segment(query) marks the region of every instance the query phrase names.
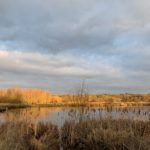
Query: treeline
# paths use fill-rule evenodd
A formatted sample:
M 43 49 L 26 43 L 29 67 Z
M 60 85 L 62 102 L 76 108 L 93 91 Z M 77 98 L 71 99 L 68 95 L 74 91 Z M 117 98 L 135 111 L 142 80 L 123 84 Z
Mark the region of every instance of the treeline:
M 118 101 L 123 102 L 150 102 L 150 94 L 133 94 L 126 93 L 122 94 L 118 94 L 114 95 L 107 94 L 99 95 L 95 95 L 96 98 L 99 99 L 107 101 L 113 101 L 111 102 L 115 101 L 113 102 L 117 101 L 120 102 Z
M 37 89 L 24 89 L 14 88 L 10 88 L 6 90 L 0 90 L 0 103 L 16 103 L 33 104 L 43 104 L 56 103 L 61 100 L 60 99 L 60 98 L 56 96 L 54 96 L 47 91 L 45 91 Z
M 96 105 L 109 105 L 107 104 L 116 105 L 123 105 L 129 103 L 133 103 L 137 104 L 142 103 L 150 104 L 150 94 L 115 94 L 117 95 L 104 94 L 98 95 L 90 94 L 82 92 L 78 92 L 77 94 L 59 95 L 60 96 L 53 95 L 47 91 L 42 90 L 38 89 L 24 89 L 14 88 L 10 88 L 5 90 L 0 90 L 0 103 L 11 103 L 34 104 L 51 104 L 58 105 L 77 106 Z
M 62 98 L 62 102 L 69 105 L 75 105 L 79 106 L 83 105 L 98 106 L 115 105 L 119 106 L 132 105 L 150 105 L 150 94 L 127 94 L 129 93 L 121 94 L 113 94 L 115 95 L 109 94 L 102 94 L 98 95 L 94 94 L 89 94 L 83 93 L 81 94 L 64 95 L 60 98 Z

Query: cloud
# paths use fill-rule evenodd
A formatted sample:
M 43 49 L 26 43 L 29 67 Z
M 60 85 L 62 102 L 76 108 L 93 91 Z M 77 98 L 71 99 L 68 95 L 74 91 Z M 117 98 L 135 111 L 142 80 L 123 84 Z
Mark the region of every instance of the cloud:
M 150 66 L 149 60 L 150 54 L 150 46 L 149 42 L 150 28 L 150 10 L 149 12 L 150 2 L 147 0 L 125 0 L 107 0 L 109 1 L 101 0 L 48 0 L 43 1 L 41 0 L 7 0 L 3 1 L 1 0 L 0 5 L 0 81 L 2 81 L 1 87 L 7 87 L 17 83 L 23 87 L 34 87 L 48 88 L 50 82 L 55 90 L 53 91 L 67 91 L 70 89 L 65 86 L 71 87 L 72 86 L 84 78 L 87 78 L 93 92 L 98 92 L 102 91 L 111 92 L 134 91 L 132 92 L 146 91 L 150 88 L 149 84 Z
M 94 78 L 99 79 L 97 78 L 113 80 L 117 78 L 123 78 L 119 68 L 114 68 L 114 66 L 110 64 L 106 63 L 106 61 L 102 58 L 98 60 L 94 60 L 93 57 L 89 58 L 88 56 L 88 62 L 86 56 L 78 56 L 78 62 L 73 55 L 66 53 L 65 55 L 64 53 L 56 55 L 50 54 L 42 54 L 38 52 L 24 52 L 16 51 L 0 50 L 0 63 L 1 85 L 4 87 L 14 86 L 25 87 L 29 87 L 49 89 L 55 92 L 60 93 L 65 91 L 70 93 L 70 89 L 77 85 L 81 83 L 83 79 L 90 80 Z M 99 61 L 98 65 L 97 61 Z
M 113 39 L 117 36 L 118 32 L 115 27 L 116 25 L 114 17 L 110 20 L 111 16 L 109 16 L 112 12 L 105 12 L 109 9 L 113 9 L 109 5 L 104 3 L 104 1 L 99 2 L 95 0 L 93 1 L 89 0 L 87 5 L 87 1 L 71 0 L 73 1 L 64 0 L 63 2 L 59 0 L 56 1 L 48 0 L 44 3 L 40 0 L 36 1 L 35 0 L 29 1 L 21 1 L 15 0 L 11 2 L 7 0 L 5 2 L 1 2 L 0 19 L 1 20 L 0 27 L 0 40 L 7 49 L 12 48 L 21 50 L 25 50 L 46 51 L 56 53 L 61 51 L 82 49 L 83 51 L 92 50 L 103 52 L 102 48 L 103 49 L 107 49 L 111 46 L 113 46 Z M 107 17 L 103 18 L 104 13 Z M 110 23 L 113 22 L 113 24 Z
M 74 57 L 71 55 L 67 55 L 62 54 L 56 55 L 49 54 L 49 55 L 32 52 L 27 52 L 9 51 L 1 50 L 0 53 L 0 68 L 1 72 L 6 71 L 4 72 L 20 73 L 25 74 L 23 73 L 30 74 L 38 74 L 50 76 L 67 76 L 88 77 L 99 76 L 103 75 L 108 76 L 110 75 L 113 76 L 113 73 L 116 77 L 116 73 L 120 74 L 119 69 L 115 68 L 109 64 L 107 64 L 101 61 L 101 63 L 99 60 L 99 64 L 94 64 L 96 63 L 95 61 L 90 63 L 86 61 L 84 57 L 78 57 L 78 61 L 76 61 Z

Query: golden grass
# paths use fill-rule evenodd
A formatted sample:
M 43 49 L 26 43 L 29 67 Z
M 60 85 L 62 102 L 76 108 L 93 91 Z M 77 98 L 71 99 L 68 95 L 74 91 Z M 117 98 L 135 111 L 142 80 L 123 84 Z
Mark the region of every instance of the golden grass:
M 107 105 L 116 106 L 121 106 L 128 107 L 126 106 L 145 105 L 150 105 L 150 94 L 125 94 L 111 95 L 105 94 L 97 95 L 85 93 L 82 90 L 75 94 L 64 95 L 58 96 L 60 95 L 53 95 L 51 94 L 47 91 L 36 89 L 24 89 L 14 88 L 10 88 L 5 90 L 0 90 L 0 107 L 2 103 L 7 104 L 5 103 L 12 104 L 17 104 L 30 105 L 53 106 L 109 106 Z

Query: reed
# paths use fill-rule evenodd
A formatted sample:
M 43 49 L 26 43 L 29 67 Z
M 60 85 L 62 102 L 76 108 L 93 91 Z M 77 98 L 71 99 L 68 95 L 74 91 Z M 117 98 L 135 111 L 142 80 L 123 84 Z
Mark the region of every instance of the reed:
M 65 150 L 150 150 L 150 119 L 146 121 L 142 121 L 130 119 L 122 119 L 124 118 L 117 119 L 113 119 L 110 117 L 104 118 L 100 117 L 96 119 L 84 118 L 84 114 L 85 115 L 89 108 L 86 109 L 82 108 L 81 109 L 78 120 L 76 117 L 76 113 L 73 109 L 69 112 L 72 118 L 75 117 L 74 121 L 70 121 L 66 122 L 60 127 L 57 126 L 50 123 L 37 123 L 32 120 L 25 120 L 21 121 L 17 120 L 14 120 L 0 124 L 0 150 L 60 150 L 58 149 Z M 123 112 L 127 112 L 128 110 L 124 108 Z M 92 112 L 95 112 L 94 108 Z
M 9 123 L 2 124 L 0 127 L 0 150 L 58 150 L 59 148 L 59 143 L 58 138 L 59 140 L 59 134 L 57 126 L 50 124 L 45 125 L 41 123 L 35 124 L 28 123 L 22 122 L 18 122 L 12 123 L 14 122 L 7 122 Z
M 84 121 L 76 123 L 74 122 L 66 122 L 62 128 L 62 142 L 64 149 L 69 150 L 121 150 L 150 150 L 150 121 L 148 122 L 139 121 L 125 120 L 121 119 L 117 120 L 106 119 L 104 120 L 98 120 L 100 121 L 92 120 Z

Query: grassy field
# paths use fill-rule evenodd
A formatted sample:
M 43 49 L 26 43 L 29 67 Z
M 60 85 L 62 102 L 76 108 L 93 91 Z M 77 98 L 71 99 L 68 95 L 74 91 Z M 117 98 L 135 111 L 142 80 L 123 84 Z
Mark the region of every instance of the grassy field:
M 91 120 L 76 122 L 66 122 L 59 130 L 56 125 L 39 123 L 19 122 L 9 122 L 0 125 L 0 150 L 59 150 L 63 147 L 63 150 L 150 150 L 150 121 L 146 122 L 140 121 L 125 120 L 121 119 L 117 120 L 105 119 L 107 120 Z

